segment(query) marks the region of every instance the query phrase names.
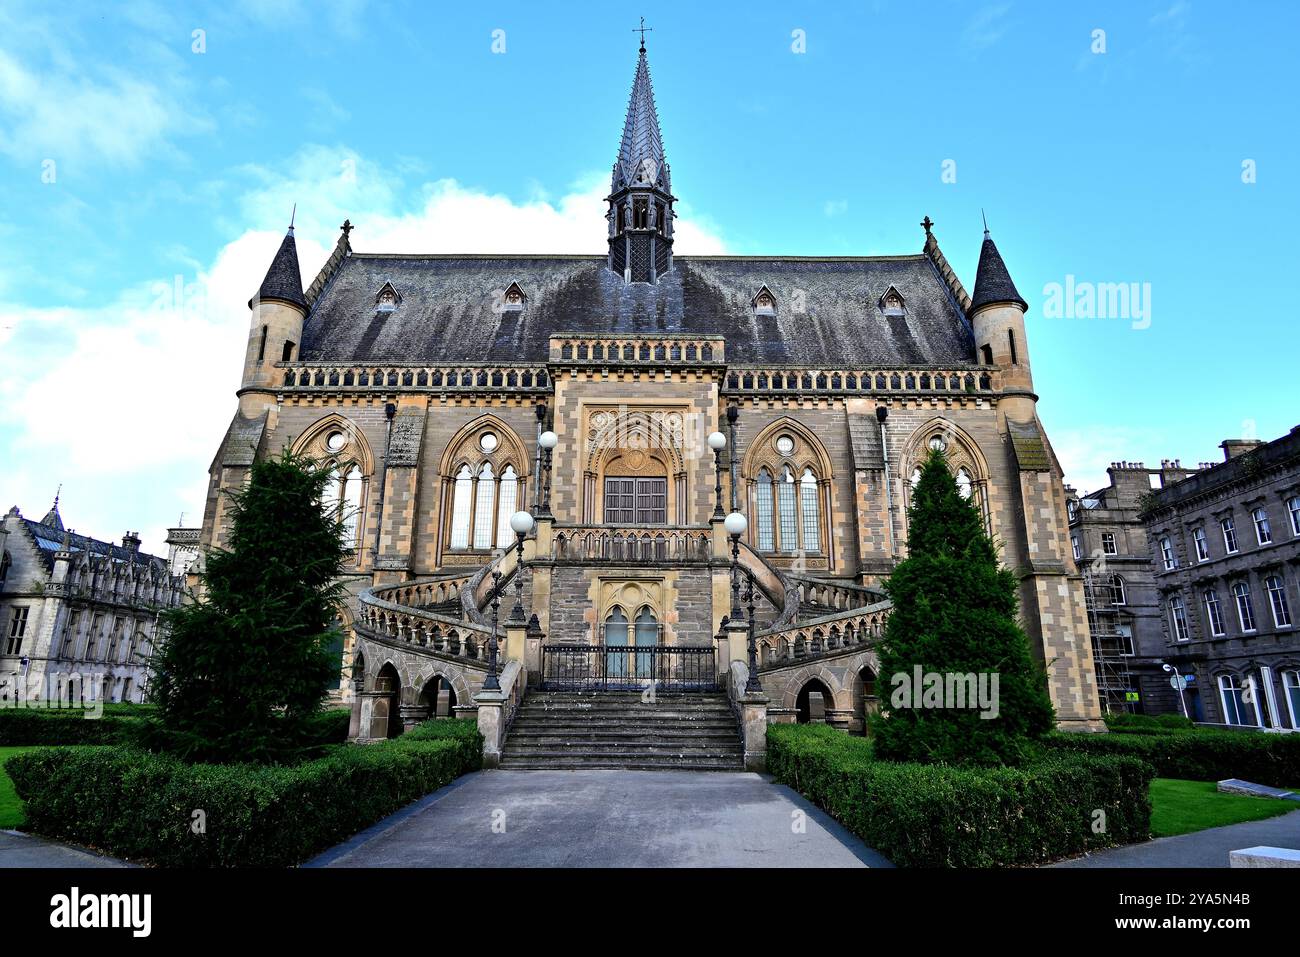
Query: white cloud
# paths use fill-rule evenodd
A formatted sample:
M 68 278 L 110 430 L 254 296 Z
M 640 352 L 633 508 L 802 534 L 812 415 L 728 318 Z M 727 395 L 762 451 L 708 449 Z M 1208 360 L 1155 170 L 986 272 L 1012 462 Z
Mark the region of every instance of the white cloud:
M 1099 490 L 1110 484 L 1106 469 L 1114 461 L 1142 462 L 1153 468 L 1158 468 L 1162 459 L 1178 457 L 1178 451 L 1169 448 L 1169 434 L 1157 428 L 1101 425 L 1078 429 L 1048 430 L 1052 445 L 1062 466 L 1066 483 L 1074 487 L 1080 494 Z
M 1005 19 L 1011 8 L 1011 3 L 1001 3 L 985 6 L 977 11 L 965 27 L 964 34 L 965 45 L 972 50 L 981 51 L 993 46 L 1001 39 L 1009 25 Z
M 338 224 L 347 216 L 357 223 L 352 245 L 362 251 L 443 252 L 601 252 L 605 230 L 601 187 L 589 178 L 555 200 L 535 199 L 519 202 L 444 179 L 423 185 L 414 208 L 405 208 L 400 178 L 353 152 L 312 147 L 299 153 L 286 173 L 253 166 L 241 171 L 258 183 L 237 202 L 242 223 L 258 224 L 222 248 L 205 269 L 121 290 L 108 305 L 91 308 L 42 307 L 0 302 L 0 454 L 6 465 L 0 487 L 0 509 L 17 503 L 29 514 L 42 515 L 58 482 L 65 482 L 64 516 L 82 532 L 104 538 L 119 537 L 128 528 L 141 530 L 147 548 L 161 550 L 164 531 L 184 511 L 190 524 L 201 520 L 207 468 L 233 412 L 249 319 L 247 305 L 283 236 L 283 224 L 294 201 L 298 204 L 297 246 L 305 285 L 311 282 L 335 242 Z M 722 239 L 684 216 L 677 229 L 677 249 L 698 254 L 724 252 Z

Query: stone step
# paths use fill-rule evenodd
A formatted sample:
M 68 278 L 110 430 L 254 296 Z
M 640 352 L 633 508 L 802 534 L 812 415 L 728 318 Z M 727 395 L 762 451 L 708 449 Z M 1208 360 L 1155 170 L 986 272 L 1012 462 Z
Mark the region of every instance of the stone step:
M 676 762 L 728 761 L 740 764 L 742 759 L 742 750 L 738 747 L 733 750 L 715 749 L 680 750 L 673 749 L 637 748 L 617 749 L 601 748 L 597 749 L 558 747 L 549 749 L 503 750 L 502 758 L 515 758 L 541 762 L 555 760 Z
M 542 760 L 502 756 L 500 768 L 512 770 L 664 770 L 686 771 L 737 772 L 743 770 L 743 761 L 739 759 L 694 760 L 686 761 L 644 760 L 628 760 L 619 758 L 597 759 L 549 758 Z
M 736 721 L 695 721 L 647 722 L 622 719 L 610 721 L 540 721 L 516 719 L 510 733 L 564 733 L 581 734 L 598 733 L 615 734 L 658 733 L 694 736 L 736 732 Z
M 651 733 L 616 735 L 571 735 L 562 733 L 540 732 L 522 735 L 512 729 L 505 747 L 507 751 L 529 748 L 622 749 L 630 748 L 671 749 L 740 749 L 741 745 L 736 735 L 674 736 Z

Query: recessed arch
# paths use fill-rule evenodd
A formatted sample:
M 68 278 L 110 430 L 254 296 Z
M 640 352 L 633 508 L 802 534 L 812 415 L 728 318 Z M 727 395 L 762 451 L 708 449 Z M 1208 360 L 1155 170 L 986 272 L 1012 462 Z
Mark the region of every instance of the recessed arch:
M 291 443 L 291 449 L 296 454 L 308 456 L 319 461 L 332 461 L 344 464 L 355 464 L 366 477 L 374 474 L 374 457 L 369 443 L 360 427 L 350 419 L 336 411 L 326 415 L 304 430 L 298 438 Z M 345 440 L 343 446 L 331 448 L 328 440 L 336 433 L 341 433 Z

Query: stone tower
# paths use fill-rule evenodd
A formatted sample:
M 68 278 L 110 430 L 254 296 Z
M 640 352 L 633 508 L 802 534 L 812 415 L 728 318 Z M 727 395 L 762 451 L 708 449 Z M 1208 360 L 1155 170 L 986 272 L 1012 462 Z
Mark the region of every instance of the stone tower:
M 669 167 L 666 161 L 644 45 L 642 43 L 617 159 L 613 167 L 608 214 L 609 268 L 629 282 L 655 283 L 659 277 L 672 270 L 673 208 Z
M 290 226 L 256 294 L 249 302 L 251 312 L 250 331 L 239 395 L 241 413 L 246 416 L 255 416 L 276 402 L 274 391 L 278 385 L 276 363 L 296 361 L 308 306 L 303 290 L 293 227 Z

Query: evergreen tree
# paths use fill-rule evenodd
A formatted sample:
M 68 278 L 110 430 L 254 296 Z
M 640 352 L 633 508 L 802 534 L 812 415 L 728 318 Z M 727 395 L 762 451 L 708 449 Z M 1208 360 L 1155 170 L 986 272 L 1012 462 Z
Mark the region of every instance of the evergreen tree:
M 231 495 L 229 549 L 210 551 L 201 575 L 203 600 L 167 612 L 164 618 L 167 633 L 153 657 L 149 697 L 158 705 L 158 717 L 146 735 L 147 742 L 193 760 L 222 761 L 288 761 L 309 744 L 308 728 L 324 699 L 336 669 L 330 647 L 338 639 L 335 624 L 344 591 L 338 579 L 347 552 L 340 516 L 321 507 L 330 472 L 286 450 L 280 458 L 260 459 L 253 464 L 248 485 Z
M 995 546 L 974 503 L 963 499 L 942 453 L 934 450 L 924 462 L 909 512 L 908 558 L 899 564 L 885 586 L 893 605 L 880 646 L 881 711 L 871 724 L 876 756 L 890 760 L 971 764 L 1015 764 L 1033 752 L 1033 740 L 1052 728 L 1054 718 L 1042 666 L 1032 658 L 1027 639 L 1017 622 L 1017 582 L 1013 572 L 999 567 Z M 986 676 L 984 688 L 992 692 L 991 675 L 997 675 L 996 717 L 983 717 L 974 701 L 959 709 L 950 695 L 936 708 L 934 698 L 926 699 L 924 677 L 937 674 L 942 680 L 972 673 Z M 922 688 L 915 688 L 918 665 L 923 678 Z

